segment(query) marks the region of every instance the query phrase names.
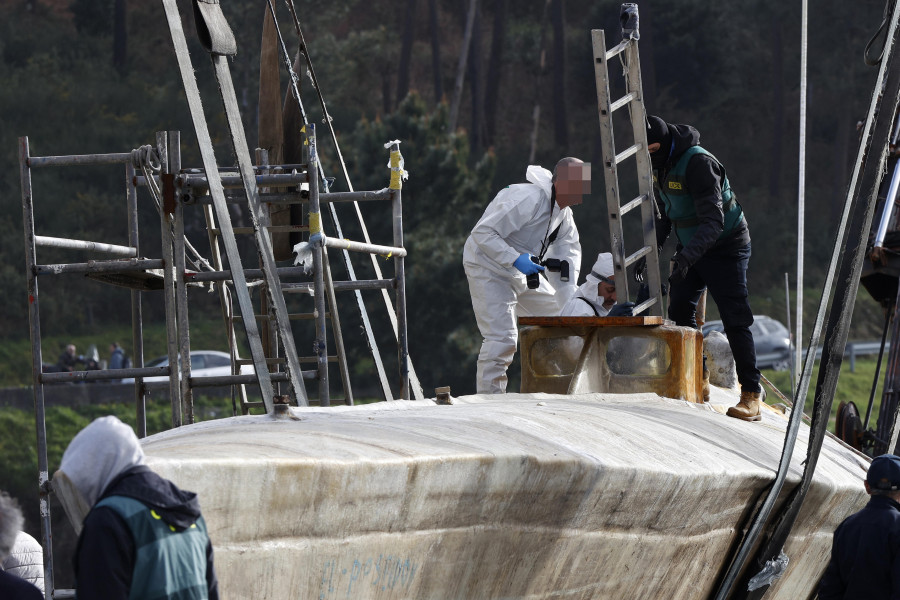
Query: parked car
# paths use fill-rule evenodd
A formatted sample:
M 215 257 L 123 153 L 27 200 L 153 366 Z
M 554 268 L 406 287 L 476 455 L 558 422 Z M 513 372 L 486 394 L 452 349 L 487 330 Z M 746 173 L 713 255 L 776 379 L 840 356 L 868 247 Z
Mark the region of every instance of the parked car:
M 790 333 L 782 323 L 770 317 L 763 315 L 754 315 L 754 322 L 750 328 L 756 349 L 758 368 L 770 368 L 777 371 L 790 369 L 791 356 L 795 348 L 790 339 Z M 710 331 L 718 331 L 724 333 L 724 326 L 721 320 L 707 321 L 702 328 L 704 338 Z
M 190 352 L 191 360 L 191 377 L 207 377 L 231 375 L 231 360 L 229 354 L 224 352 L 211 350 L 199 350 Z M 169 365 L 168 356 L 161 356 L 145 363 L 144 367 L 160 367 Z M 253 365 L 241 365 L 240 374 L 254 374 Z M 144 377 L 144 382 L 163 381 L 168 380 L 167 376 Z M 134 383 L 134 378 L 122 379 L 122 383 Z

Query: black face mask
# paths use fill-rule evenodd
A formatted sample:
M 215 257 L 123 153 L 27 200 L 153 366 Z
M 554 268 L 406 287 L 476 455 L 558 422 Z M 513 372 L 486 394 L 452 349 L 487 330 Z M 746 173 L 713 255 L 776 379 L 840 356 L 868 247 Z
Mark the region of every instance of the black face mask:
M 666 166 L 674 148 L 674 141 L 670 136 L 666 136 L 660 144 L 659 148 L 655 153 L 650 153 L 651 163 L 653 170 L 661 170 Z
M 663 168 L 667 162 L 668 158 L 668 152 L 666 152 L 661 148 L 655 152 L 650 154 L 651 163 L 653 170 L 659 170 Z

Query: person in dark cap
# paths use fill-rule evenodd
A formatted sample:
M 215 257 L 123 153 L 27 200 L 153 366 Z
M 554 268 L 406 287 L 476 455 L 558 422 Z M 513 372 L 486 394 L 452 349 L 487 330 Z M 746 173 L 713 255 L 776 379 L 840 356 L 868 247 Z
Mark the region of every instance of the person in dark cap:
M 870 465 L 864 485 L 871 498 L 863 509 L 844 520 L 834 533 L 831 559 L 820 582 L 818 593 L 819 600 L 845 599 L 887 600 L 900 597 L 900 502 L 900 457 L 892 454 L 885 454 L 875 458 Z
M 746 272 L 751 252 L 749 229 L 741 207 L 732 190 L 723 164 L 699 144 L 700 134 L 693 126 L 669 123 L 656 116 L 649 116 L 647 130 L 648 147 L 654 176 L 654 186 L 661 217 L 656 224 L 658 247 L 662 245 L 673 230 L 676 238 L 676 252 L 671 261 L 668 316 L 679 326 L 696 327 L 696 306 L 704 290 L 708 290 L 718 308 L 735 362 L 741 393 L 739 403 L 726 412 L 730 416 L 750 421 L 760 421 L 760 404 L 764 398 L 753 339 L 750 330 L 754 318 L 749 304 Z

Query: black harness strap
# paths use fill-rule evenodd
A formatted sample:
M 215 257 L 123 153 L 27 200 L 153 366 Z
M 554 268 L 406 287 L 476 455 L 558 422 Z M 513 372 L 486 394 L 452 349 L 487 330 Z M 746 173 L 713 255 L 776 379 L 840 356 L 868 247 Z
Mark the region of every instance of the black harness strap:
M 600 317 L 599 313 L 594 305 L 588 300 L 582 296 L 578 296 L 578 298 L 588 304 L 594 313 L 595 316 Z

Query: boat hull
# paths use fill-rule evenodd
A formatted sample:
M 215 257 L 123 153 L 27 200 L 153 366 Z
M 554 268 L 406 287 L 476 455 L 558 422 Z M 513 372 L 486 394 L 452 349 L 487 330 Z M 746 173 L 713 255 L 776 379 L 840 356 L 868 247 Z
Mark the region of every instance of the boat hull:
M 427 402 L 395 402 L 359 407 L 293 409 L 294 418 L 242 417 L 197 424 L 147 438 L 143 445 L 152 469 L 197 493 L 214 543 L 217 570 L 224 598 L 706 598 L 713 591 L 748 517 L 773 479 L 782 449 L 786 420 L 771 414 L 758 424 L 725 417 L 710 406 L 660 398 L 654 394 L 559 396 L 540 394 L 511 394 L 500 397 L 467 396 L 446 407 Z M 833 440 L 826 440 L 810 493 L 785 550 L 792 561 L 767 598 L 808 597 L 827 562 L 833 529 L 867 500 L 862 484 L 868 459 Z M 783 496 L 799 481 L 807 431 L 804 425 Z

